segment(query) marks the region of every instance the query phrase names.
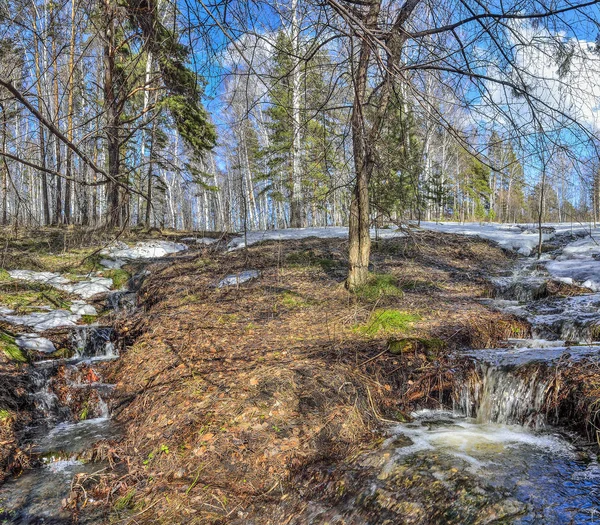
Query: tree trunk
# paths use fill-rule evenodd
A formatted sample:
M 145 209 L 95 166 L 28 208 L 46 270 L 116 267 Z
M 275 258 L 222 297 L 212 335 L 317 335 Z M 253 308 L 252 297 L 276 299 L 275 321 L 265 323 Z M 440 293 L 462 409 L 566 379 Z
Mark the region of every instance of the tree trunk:
M 121 224 L 120 201 L 120 188 L 115 181 L 119 179 L 120 171 L 120 151 L 119 114 L 116 97 L 114 81 L 115 65 L 115 22 L 110 0 L 105 0 L 104 4 L 107 18 L 108 18 L 104 36 L 104 100 L 107 129 L 107 144 L 108 172 L 111 179 L 106 186 L 107 198 L 107 226 L 112 227 L 117 227 Z
M 297 0 L 292 0 L 292 25 L 291 29 L 292 33 L 291 37 L 295 61 L 292 78 L 292 173 L 290 207 L 290 226 L 294 228 L 299 228 L 304 226 L 304 214 L 302 193 L 301 166 L 300 105 L 300 96 L 301 80 L 300 61 L 298 57 L 300 56 L 298 11 Z
M 68 86 L 67 130 L 67 137 L 70 142 L 73 142 L 74 135 L 73 130 L 73 109 L 74 75 L 75 34 L 75 8 L 76 10 L 75 0 L 71 0 L 71 29 L 69 49 Z M 66 156 L 66 172 L 64 210 L 64 221 L 67 225 L 71 223 L 71 180 L 73 171 L 72 168 L 72 150 L 67 147 Z

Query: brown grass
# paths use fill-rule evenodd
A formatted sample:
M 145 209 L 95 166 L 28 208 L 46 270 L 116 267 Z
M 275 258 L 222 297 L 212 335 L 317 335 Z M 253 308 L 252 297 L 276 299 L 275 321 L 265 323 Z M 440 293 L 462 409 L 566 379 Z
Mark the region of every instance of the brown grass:
M 111 378 L 118 386 L 113 409 L 126 430 L 126 439 L 115 451 L 127 466 L 127 473 L 100 485 L 113 507 L 113 517 L 124 518 L 132 512 L 137 523 L 219 523 L 229 521 L 241 509 L 259 517 L 264 506 L 279 500 L 284 488 L 297 472 L 318 461 L 334 462 L 374 442 L 383 422 L 400 419 L 415 406 L 438 406 L 449 399 L 454 374 L 447 352 L 462 346 L 493 346 L 501 339 L 527 329 L 521 324 L 485 308 L 474 299 L 485 295 L 485 273 L 506 268 L 511 262 L 501 250 L 483 241 L 423 234 L 411 238 L 377 243 L 373 251 L 374 272 L 394 274 L 404 294 L 371 302 L 347 293 L 343 286 L 346 244 L 342 241 L 313 239 L 286 243 L 269 243 L 233 253 L 198 257 L 172 266 L 155 266 L 141 293 L 144 310 L 118 327 L 130 345 L 121 359 L 112 366 Z M 420 317 L 410 331 L 396 336 L 442 340 L 444 350 L 433 354 L 416 345 L 396 356 L 387 350 L 390 333 L 367 336 L 355 328 L 383 305 Z M 238 288 L 217 289 L 214 285 L 225 275 L 245 269 L 258 269 L 262 277 Z

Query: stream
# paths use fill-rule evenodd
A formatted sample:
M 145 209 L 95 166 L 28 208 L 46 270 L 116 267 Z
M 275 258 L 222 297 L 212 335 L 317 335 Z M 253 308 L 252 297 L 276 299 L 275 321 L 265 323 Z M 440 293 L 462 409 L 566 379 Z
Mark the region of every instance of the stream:
M 56 348 L 50 340 L 33 333 L 21 334 L 22 340 L 42 342 L 25 348 L 43 349 L 29 366 L 29 403 L 32 408 L 33 420 L 20 434 L 20 447 L 31 452 L 38 465 L 0 486 L 0 524 L 57 525 L 73 523 L 73 515 L 67 504 L 73 489 L 84 478 L 88 479 L 105 470 L 109 465 L 102 462 L 86 462 L 81 456 L 100 440 L 118 439 L 121 433 L 117 424 L 111 420 L 110 399 L 114 386 L 103 381 L 102 364 L 119 358 L 118 342 L 113 328 L 95 323 L 88 325 L 76 324 L 79 310 L 95 313 L 95 309 L 83 301 L 74 301 L 71 311 L 46 309 L 24 316 L 18 316 L 8 309 L 3 309 L 3 320 L 17 326 L 29 326 L 40 333 L 49 328 L 62 328 L 67 330 L 71 357 L 45 357 L 43 352 L 52 353 Z M 105 255 L 110 258 L 100 261 L 105 268 L 119 268 L 129 262 L 137 271 L 122 290 L 111 290 L 112 280 L 95 277 L 74 285 L 61 276 L 47 272 L 13 271 L 17 278 L 41 282 L 69 290 L 84 290 L 82 296 L 87 299 L 100 292 L 104 297 L 105 311 L 112 312 L 111 317 L 128 314 L 136 307 L 137 292 L 148 273 L 146 265 L 159 262 L 169 255 L 187 249 L 184 245 L 162 241 L 153 241 L 130 248 L 120 242 Z M 103 523 L 103 508 L 88 498 L 85 511 L 77 517 L 77 523 Z
M 532 338 L 507 340 L 503 348 L 463 352 L 455 359 L 472 361 L 474 374 L 455 386 L 454 405 L 443 410 L 425 410 L 414 413 L 410 421 L 390 428 L 386 440 L 377 448 L 359 456 L 353 465 L 332 470 L 331 476 L 341 476 L 333 503 L 311 498 L 299 515 L 287 523 L 306 524 L 372 525 L 398 523 L 467 524 L 502 523 L 551 525 L 600 523 L 600 466 L 597 460 L 597 445 L 552 425 L 544 408 L 551 378 L 532 365 L 565 366 L 579 360 L 599 360 L 600 292 L 568 297 L 553 297 L 548 294 L 548 284 L 552 279 L 569 284 L 578 281 L 564 269 L 581 267 L 568 259 L 569 247 L 586 239 L 585 235 L 561 234 L 552 239 L 556 246 L 540 260 L 522 256 L 507 275 L 491 277 L 495 297 L 483 300 L 488 306 L 523 318 L 531 325 Z M 93 475 L 107 467 L 101 463 L 87 463 L 77 458 L 99 440 L 118 438 L 120 429 L 110 419 L 110 397 L 113 386 L 102 381 L 102 362 L 118 358 L 118 346 L 109 326 L 73 326 L 70 337 L 73 356 L 66 359 L 40 359 L 31 366 L 31 401 L 35 409 L 34 423 L 22 433 L 22 446 L 29 444 L 41 460 L 39 466 L 0 486 L 0 524 L 71 524 L 72 514 L 62 505 L 81 475 Z M 144 275 L 140 274 L 131 280 L 138 284 L 108 295 L 107 306 L 116 309 L 135 305 L 135 292 Z M 103 519 L 92 511 L 81 516 L 79 523 L 100 523 Z M 547 267 L 559 264 L 560 275 Z M 228 276 L 239 284 L 243 276 Z M 69 393 L 65 404 L 65 385 Z
M 457 382 L 453 394 L 453 406 L 438 410 L 424 410 L 413 413 L 410 421 L 390 428 L 387 439 L 375 450 L 364 453 L 341 474 L 327 473 L 321 487 L 335 487 L 335 493 L 313 499 L 292 524 L 384 525 L 389 523 L 442 524 L 474 524 L 505 523 L 535 525 L 600 524 L 600 465 L 598 461 L 598 444 L 551 424 L 554 418 L 545 408 L 551 392 L 552 368 L 584 360 L 600 363 L 600 333 L 600 294 L 588 272 L 600 272 L 600 262 L 596 260 L 599 247 L 581 232 L 553 236 L 554 249 L 539 260 L 529 257 L 520 257 L 511 272 L 499 277 L 490 277 L 495 297 L 482 301 L 488 306 L 526 320 L 531 326 L 532 338 L 506 340 L 502 348 L 466 351 L 454 356 L 459 361 L 472 360 L 474 376 Z M 551 297 L 547 287 L 550 281 L 566 284 L 585 283 L 590 293 L 568 297 Z M 581 254 L 582 249 L 571 249 L 587 243 L 593 253 Z M 564 268 L 576 268 L 572 276 Z M 562 273 L 550 272 L 559 265 Z M 587 267 L 586 276 L 579 270 Z

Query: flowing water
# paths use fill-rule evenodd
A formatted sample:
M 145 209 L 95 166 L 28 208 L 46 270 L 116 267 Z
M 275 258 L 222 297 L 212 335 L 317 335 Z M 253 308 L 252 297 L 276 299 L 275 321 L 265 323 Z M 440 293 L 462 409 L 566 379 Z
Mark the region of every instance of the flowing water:
M 381 525 L 395 523 L 436 524 L 474 524 L 503 523 L 535 525 L 600 524 L 600 469 L 597 445 L 552 426 L 555 414 L 547 413 L 548 396 L 552 395 L 553 367 L 566 366 L 581 360 L 595 360 L 600 367 L 600 347 L 594 342 L 600 340 L 600 292 L 571 297 L 551 297 L 548 285 L 550 278 L 543 262 L 523 257 L 509 275 L 491 279 L 495 290 L 494 299 L 486 301 L 488 305 L 524 319 L 531 324 L 532 338 L 507 340 L 503 348 L 462 352 L 455 359 L 473 361 L 472 374 L 454 387 L 453 406 L 445 410 L 416 412 L 410 421 L 390 429 L 388 439 L 377 449 L 363 454 L 347 470 L 341 480 L 330 472 L 322 485 L 326 494 L 328 487 L 337 487 L 335 494 L 314 498 L 292 524 Z
M 0 487 L 0 524 L 57 525 L 72 523 L 72 512 L 64 507 L 73 487 L 83 477 L 92 476 L 107 467 L 101 463 L 86 463 L 78 459 L 79 455 L 101 440 L 119 438 L 120 428 L 110 419 L 109 400 L 115 386 L 103 382 L 98 364 L 119 358 L 113 328 L 94 325 L 82 325 L 71 328 L 69 339 L 73 354 L 71 358 L 41 360 L 32 364 L 29 374 L 30 384 L 30 399 L 33 412 L 33 423 L 22 431 L 20 439 L 21 448 L 28 449 L 41 460 L 38 467 L 27 471 L 19 477 L 10 480 Z M 86 511 L 79 519 L 78 523 L 102 523 L 102 518 L 98 512 Z M 120 299 L 109 303 L 120 309 L 124 303 L 123 295 L 131 302 L 131 291 L 118 292 Z
M 529 525 L 600 524 L 600 466 L 597 461 L 597 448 L 550 425 L 552 419 L 545 411 L 551 376 L 544 371 L 560 362 L 561 367 L 582 359 L 598 359 L 600 347 L 593 344 L 600 338 L 600 293 L 563 298 L 549 297 L 548 276 L 543 265 L 531 259 L 521 259 L 512 274 L 493 279 L 496 297 L 487 304 L 526 319 L 531 324 L 533 339 L 506 340 L 505 348 L 465 352 L 456 358 L 474 360 L 473 373 L 454 389 L 454 406 L 446 410 L 416 412 L 409 422 L 392 427 L 383 445 L 358 457 L 352 465 L 328 470 L 333 482 L 322 482 L 323 493 L 335 486 L 335 497 L 324 503 L 321 497 L 312 498 L 289 524 L 388 525 L 394 523 L 437 524 L 480 524 L 507 523 Z M 26 430 L 22 440 L 46 459 L 43 465 L 0 487 L 0 524 L 70 524 L 70 514 L 61 505 L 82 473 L 88 475 L 103 469 L 103 464 L 85 464 L 74 458 L 98 440 L 116 437 L 120 430 L 111 422 L 108 406 L 112 386 L 104 383 L 94 367 L 97 363 L 119 357 L 111 329 L 95 326 L 74 328 L 70 339 L 76 355 L 70 359 L 40 361 L 33 367 L 31 400 L 37 414 L 37 424 Z M 126 311 L 135 307 L 135 293 L 121 290 L 108 296 L 109 307 Z M 86 419 L 78 422 L 72 406 L 79 395 L 86 399 Z M 57 377 L 68 388 L 71 404 L 56 394 Z M 101 517 L 87 514 L 80 523 L 102 523 Z

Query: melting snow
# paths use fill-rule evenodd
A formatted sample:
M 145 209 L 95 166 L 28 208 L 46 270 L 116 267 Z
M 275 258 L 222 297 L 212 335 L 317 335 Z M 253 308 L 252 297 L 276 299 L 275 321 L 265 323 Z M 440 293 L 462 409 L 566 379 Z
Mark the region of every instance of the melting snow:
M 130 247 L 124 243 L 118 242 L 100 252 L 102 255 L 117 259 L 136 259 L 159 258 L 171 254 L 187 250 L 189 248 L 184 244 L 176 243 L 168 241 L 157 240 L 153 241 L 138 242 L 134 247 Z
M 37 312 L 26 315 L 9 315 L 1 316 L 0 319 L 11 324 L 28 326 L 39 332 L 55 328 L 75 326 L 80 319 L 81 316 L 65 310 L 55 310 L 47 312 Z
M 70 281 L 64 277 L 57 273 L 49 272 L 38 272 L 27 270 L 12 270 L 8 272 L 11 277 L 15 279 L 32 282 L 39 282 L 53 286 L 58 287 L 59 285 L 68 284 Z
M 538 245 L 539 235 L 535 228 L 528 228 L 525 226 L 491 223 L 479 224 L 481 223 L 449 223 L 421 222 L 420 227 L 427 230 L 471 236 L 475 236 L 496 242 L 503 248 L 515 251 L 522 255 L 530 255 Z M 555 233 L 542 233 L 544 242 L 554 237 Z
M 45 353 L 53 353 L 56 349 L 53 343 L 49 339 L 42 337 L 34 333 L 29 334 L 22 334 L 15 339 L 16 344 L 21 348 L 32 350 Z
M 47 272 L 36 272 L 28 270 L 13 270 L 8 272 L 12 278 L 31 282 L 39 282 L 69 293 L 78 295 L 84 298 L 89 298 L 95 295 L 109 292 L 113 284 L 112 279 L 101 277 L 93 277 L 88 280 L 72 283 L 69 280 L 57 273 Z
M 553 261 L 548 262 L 546 266 L 548 271 L 551 275 L 568 284 L 576 283 L 591 290 L 596 292 L 600 291 L 600 251 L 600 229 L 593 229 L 587 237 L 572 242 L 565 246 L 560 255 Z
M 108 269 L 121 269 L 124 264 L 125 266 L 125 261 L 124 261 L 120 259 L 113 260 L 109 259 L 101 259 L 100 261 L 100 265 Z
M 89 315 L 93 316 L 97 315 L 97 310 L 93 306 L 88 304 L 84 301 L 78 300 L 74 300 L 70 308 L 71 312 L 77 315 Z
M 259 277 L 259 272 L 255 270 L 247 270 L 236 274 L 232 274 L 227 276 L 218 283 L 218 288 L 230 286 L 235 286 Z
M 205 237 L 200 238 L 192 237 L 187 237 L 182 239 L 181 240 L 181 241 L 186 242 L 195 242 L 196 244 L 200 244 L 209 245 L 214 243 L 218 241 L 218 239 L 211 238 Z

